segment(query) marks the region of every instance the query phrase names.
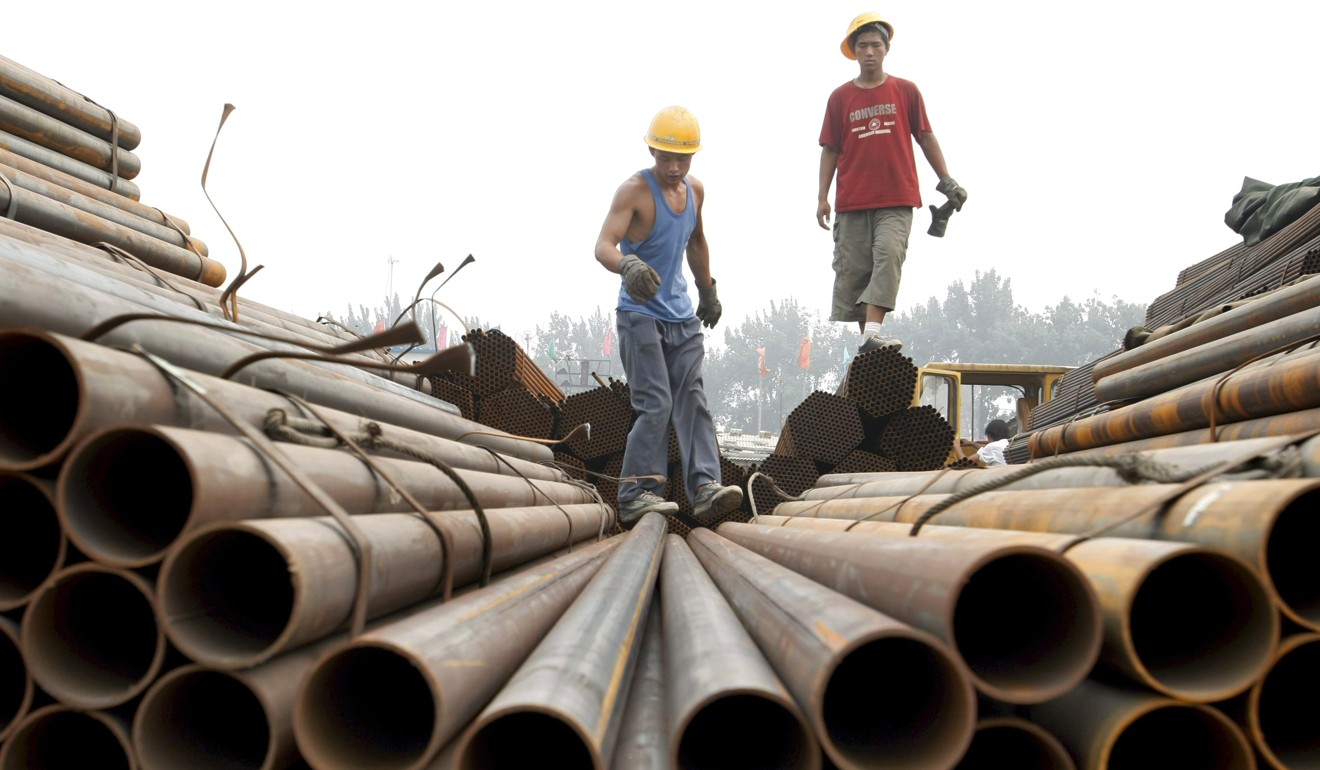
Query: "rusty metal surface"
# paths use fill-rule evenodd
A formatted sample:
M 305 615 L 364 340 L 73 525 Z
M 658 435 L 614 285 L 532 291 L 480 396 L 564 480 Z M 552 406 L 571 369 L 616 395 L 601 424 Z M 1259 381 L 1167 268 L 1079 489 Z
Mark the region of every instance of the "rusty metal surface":
M 0 518 L 4 527 L 4 534 L 0 541 L 0 611 L 12 610 L 23 606 L 40 586 L 64 565 L 68 553 L 67 540 L 60 525 L 55 507 L 52 482 L 26 474 L 0 470 Z
M 1235 706 L 1241 706 L 1234 713 L 1266 763 L 1277 770 L 1320 767 L 1320 729 L 1315 718 L 1320 712 L 1320 689 L 1316 685 L 1320 680 L 1320 634 L 1298 633 L 1284 638 L 1268 671 Z
M 669 737 L 668 767 L 693 769 L 743 767 L 815 770 L 820 767 L 820 750 L 809 724 L 682 537 L 667 535 L 660 575 L 660 599 L 664 614 L 665 688 L 671 733 Z
M 1029 704 L 1059 696 L 1087 676 L 1101 652 L 1100 602 L 1083 572 L 1053 549 L 989 531 L 982 537 L 947 538 L 875 537 L 862 532 L 826 531 L 731 523 L 719 526 L 718 534 L 889 616 L 934 634 L 960 655 L 980 693 L 1008 703 Z
M 54 151 L 125 179 L 134 179 L 141 170 L 141 159 L 134 153 L 117 146 L 14 100 L 0 93 L 0 129 Z
M 0 93 L 12 99 L 77 128 L 107 141 L 117 134 L 118 146 L 127 150 L 134 150 L 142 139 L 141 129 L 121 116 L 112 114 L 109 110 L 71 89 L 6 57 L 0 56 Z
M 51 704 L 33 711 L 16 728 L 12 736 L 0 746 L 0 770 L 34 770 L 38 768 L 97 768 L 101 770 L 137 770 L 139 765 L 132 747 L 128 726 L 120 715 L 98 710 L 81 710 L 58 704 Z
M 670 763 L 668 716 L 666 712 L 666 696 L 663 626 L 660 601 L 652 600 L 626 705 L 610 767 L 637 770 L 664 770 L 674 766 Z
M 937 638 L 891 618 L 755 554 L 704 528 L 690 534 L 689 545 L 807 717 L 832 763 L 846 770 L 882 765 L 888 768 L 934 770 L 953 767 L 969 746 L 975 722 L 975 693 L 961 662 Z
M 120 176 L 116 176 L 84 162 L 77 160 L 0 129 L 0 148 L 48 167 L 134 200 L 140 200 L 141 192 L 137 184 Z
M 836 464 L 863 441 L 864 435 L 860 409 L 854 401 L 844 397 L 817 390 L 792 409 L 785 422 L 775 449 L 775 454 L 804 457 L 826 464 Z
M 1008 767 L 1017 770 L 1076 770 L 1076 764 L 1058 739 L 1039 726 L 1021 717 L 1009 716 L 991 716 L 978 719 L 971 746 L 954 770 L 1003 770 Z
M 19 170 L 51 184 L 82 195 L 154 223 L 167 226 L 172 221 L 184 234 L 191 235 L 190 225 L 185 219 L 173 214 L 167 215 L 158 209 L 61 171 L 4 149 L 0 147 L 0 164 Z

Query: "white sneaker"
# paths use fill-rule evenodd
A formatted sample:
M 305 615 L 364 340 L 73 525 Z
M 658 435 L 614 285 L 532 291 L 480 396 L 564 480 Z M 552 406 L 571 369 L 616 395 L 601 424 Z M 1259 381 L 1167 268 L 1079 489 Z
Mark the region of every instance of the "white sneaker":
M 896 350 L 901 350 L 902 346 L 902 342 L 895 338 L 886 338 L 878 334 L 872 333 L 868 333 L 863 336 L 863 341 L 859 344 L 858 351 L 859 354 L 868 352 L 884 348 L 892 348 Z

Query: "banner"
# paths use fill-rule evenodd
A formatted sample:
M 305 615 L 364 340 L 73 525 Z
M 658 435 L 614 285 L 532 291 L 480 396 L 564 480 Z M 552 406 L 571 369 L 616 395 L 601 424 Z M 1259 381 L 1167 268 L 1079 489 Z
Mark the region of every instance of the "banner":
M 766 354 L 766 348 L 763 346 L 757 348 L 758 358 L 758 368 L 760 377 L 765 377 L 769 375 L 770 371 L 766 366 L 765 358 Z
M 447 342 L 448 330 L 446 324 L 442 324 L 436 334 L 436 347 L 437 351 L 446 349 L 448 346 Z
M 604 340 L 602 352 L 603 356 L 607 358 L 611 356 L 613 348 L 613 340 L 612 329 L 607 327 Z
M 810 337 L 804 336 L 801 341 L 798 357 L 798 367 L 805 370 L 810 368 L 811 342 Z

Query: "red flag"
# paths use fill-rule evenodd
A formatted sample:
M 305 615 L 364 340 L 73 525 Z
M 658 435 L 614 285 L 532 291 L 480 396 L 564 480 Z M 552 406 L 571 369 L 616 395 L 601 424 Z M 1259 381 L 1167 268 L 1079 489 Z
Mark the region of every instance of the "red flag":
M 442 324 L 439 329 L 436 335 L 436 347 L 437 351 L 447 348 L 447 340 L 448 330 L 446 324 Z
M 767 377 L 770 373 L 765 362 L 766 350 L 764 346 L 762 346 L 757 348 L 758 358 L 758 369 L 761 377 Z
M 385 327 L 384 320 L 382 319 L 376 322 L 374 329 L 374 333 L 380 333 L 385 331 Z
M 612 329 L 607 327 L 603 345 L 603 350 L 602 352 L 605 357 L 609 357 L 612 353 L 613 343 Z
M 803 369 L 810 369 L 811 339 L 805 335 L 801 341 L 800 349 L 798 357 L 798 366 Z

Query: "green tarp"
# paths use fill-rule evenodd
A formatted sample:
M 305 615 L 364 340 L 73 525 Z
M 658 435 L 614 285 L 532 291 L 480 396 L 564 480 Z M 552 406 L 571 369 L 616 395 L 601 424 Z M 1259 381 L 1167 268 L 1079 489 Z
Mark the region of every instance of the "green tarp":
M 1320 177 L 1314 177 L 1293 183 L 1274 186 L 1245 176 L 1241 190 L 1233 199 L 1231 207 L 1225 214 L 1225 225 L 1243 236 L 1245 245 L 1253 246 L 1277 232 L 1312 208 L 1320 199 Z

